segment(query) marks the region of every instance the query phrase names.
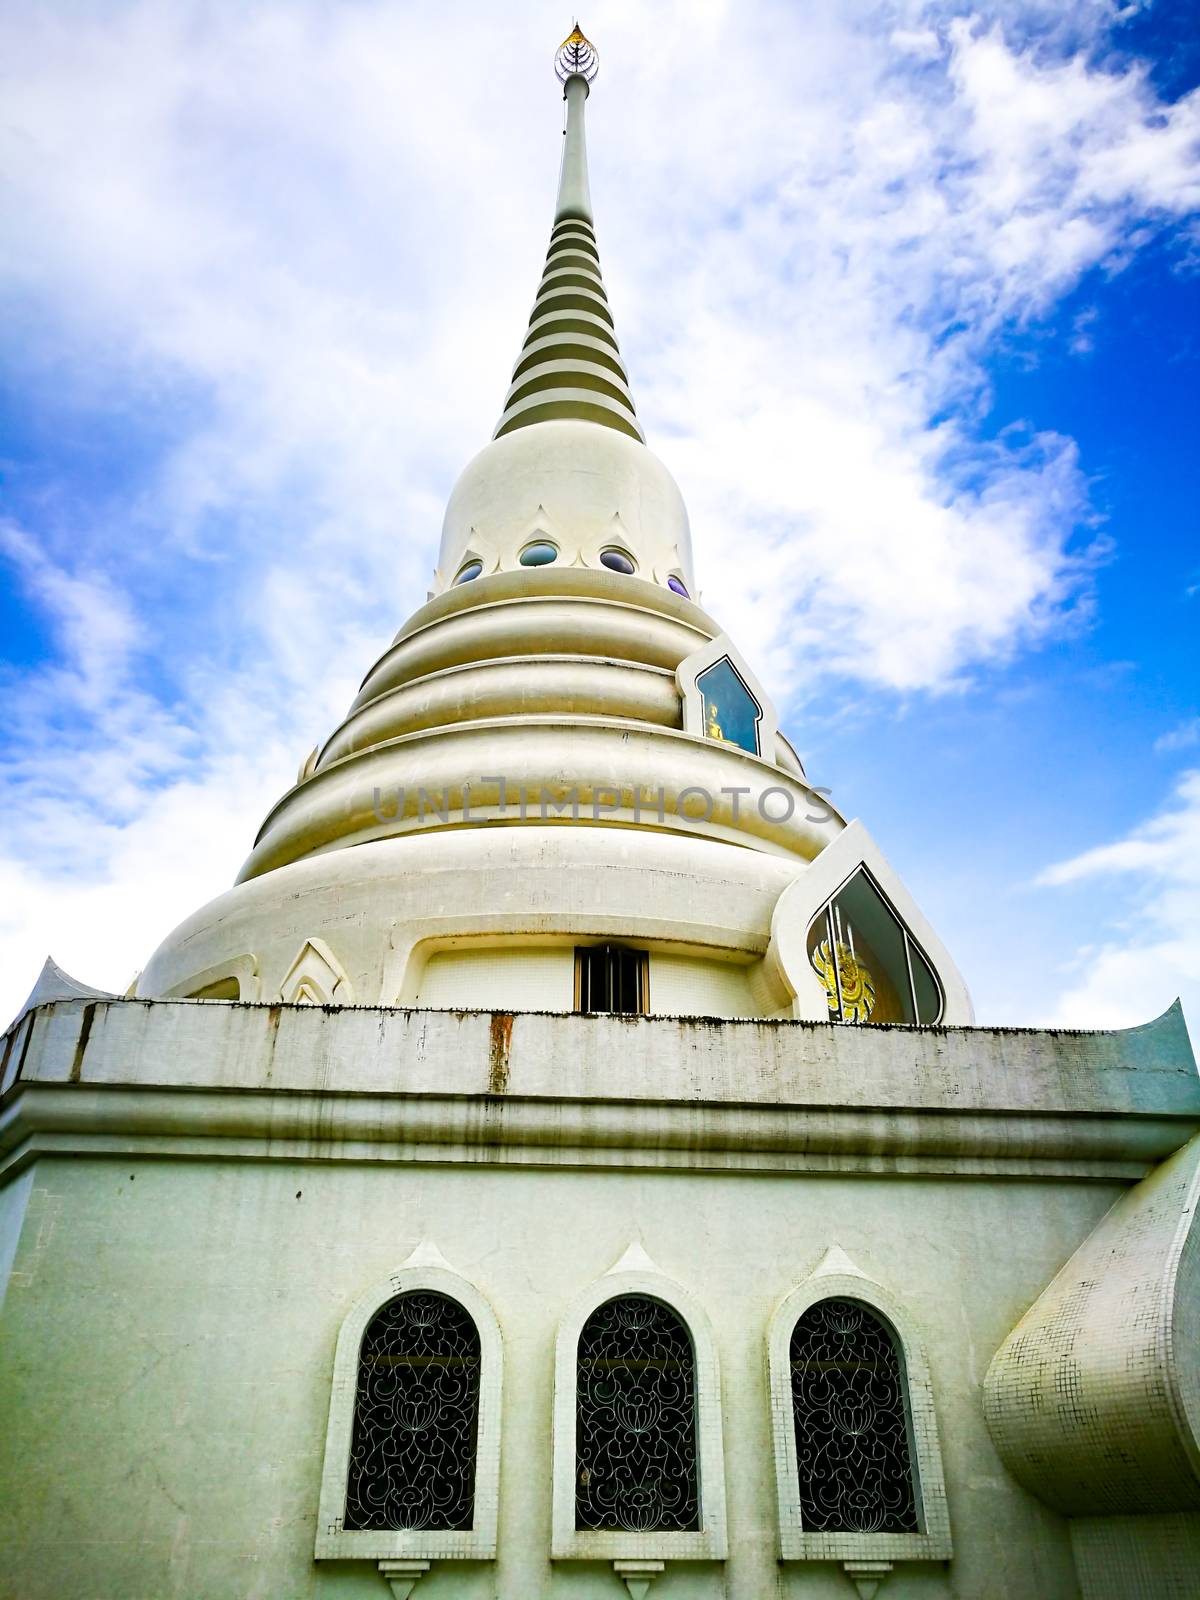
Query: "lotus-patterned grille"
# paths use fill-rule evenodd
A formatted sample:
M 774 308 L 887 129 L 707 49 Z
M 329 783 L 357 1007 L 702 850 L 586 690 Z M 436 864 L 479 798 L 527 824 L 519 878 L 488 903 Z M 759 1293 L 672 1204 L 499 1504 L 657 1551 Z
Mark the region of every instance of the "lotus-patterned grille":
M 902 1366 L 891 1334 L 869 1309 L 858 1302 L 836 1299 L 817 1303 L 800 1317 L 792 1335 L 790 1359 L 802 1523 L 806 1531 L 915 1532 L 918 1528 Z
M 581 1333 L 578 1347 L 577 1398 L 576 1528 L 613 1531 L 696 1530 L 699 1523 L 694 1356 L 690 1336 L 680 1319 L 666 1306 L 647 1297 L 627 1296 L 607 1302 L 592 1313 Z
M 473 1320 L 459 1304 L 436 1293 L 416 1292 L 399 1297 L 383 1307 L 367 1327 L 361 1346 L 344 1524 L 345 1529 L 469 1530 L 473 1521 L 480 1372 L 480 1340 Z

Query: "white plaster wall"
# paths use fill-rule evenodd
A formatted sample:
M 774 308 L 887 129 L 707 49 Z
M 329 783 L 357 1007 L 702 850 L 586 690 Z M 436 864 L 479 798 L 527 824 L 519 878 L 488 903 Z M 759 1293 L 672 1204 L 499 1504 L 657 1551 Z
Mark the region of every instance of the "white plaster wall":
M 653 952 L 650 963 L 650 1009 L 653 1014 L 679 1016 L 751 1017 L 761 1015 L 761 1008 L 751 993 L 747 966 L 732 963 L 702 960 L 687 956 Z
M 550 1567 L 550 1423 L 554 1329 L 564 1307 L 634 1240 L 701 1302 L 714 1324 L 722 1372 L 730 1546 L 727 1566 L 669 1569 L 652 1600 L 852 1599 L 853 1590 L 836 1567 L 779 1568 L 765 1356 L 766 1326 L 777 1302 L 835 1241 L 910 1308 L 928 1342 L 956 1554 L 950 1568 L 896 1570 L 883 1599 L 1077 1600 L 1068 1526 L 1015 1485 L 993 1453 L 980 1410 L 980 1385 L 990 1356 L 1021 1312 L 1116 1198 L 1116 1185 L 1032 1181 L 738 1176 L 386 1164 L 40 1159 L 0 1332 L 0 1595 L 18 1600 L 197 1600 L 372 1596 L 387 1600 L 378 1574 L 349 1564 L 315 1568 L 311 1560 L 334 1346 L 340 1321 L 358 1294 L 429 1238 L 484 1292 L 500 1319 L 505 1353 L 499 1556 L 495 1565 L 443 1567 L 422 1582 L 416 1600 L 533 1600 L 547 1596 L 624 1597 L 609 1567 Z
M 771 913 L 782 891 L 803 868 L 768 854 L 646 829 L 516 826 L 362 844 L 285 867 L 229 891 L 188 919 L 155 956 L 139 984 L 142 995 L 192 992 L 198 974 L 219 975 L 247 958 L 257 973 L 255 998 L 273 999 L 305 941 L 320 936 L 346 972 L 357 1004 L 413 1002 L 406 971 L 411 952 L 428 939 L 541 936 L 675 941 L 760 955 L 769 943 Z M 503 997 L 505 1010 L 521 1006 L 517 995 Z
M 485 572 L 516 567 L 521 546 L 540 534 L 558 544 L 561 564 L 598 563 L 599 549 L 614 542 L 629 548 L 645 575 L 665 584 L 668 573 L 681 572 L 690 591 L 694 585 L 689 521 L 680 492 L 667 468 L 647 447 L 615 431 L 580 420 L 556 420 L 514 432 L 490 443 L 466 465 L 451 493 L 444 520 L 435 585 L 439 591 L 449 583 L 468 552 L 483 559 Z
M 574 944 L 554 946 L 483 946 L 435 950 L 429 955 L 414 985 L 415 1003 L 424 1008 L 449 1009 L 457 1008 L 568 1012 L 574 1010 Z M 759 1015 L 760 1009 L 751 991 L 747 966 L 651 949 L 649 953 L 649 1008 L 652 1015 L 746 1017 Z
M 33 1173 L 30 1169 L 0 1189 L 0 1311 L 2 1311 L 12 1266 L 24 1223 L 27 1203 L 33 1180 Z
M 574 947 L 526 947 L 451 948 L 431 953 L 417 983 L 417 1003 L 424 1008 L 466 1008 L 571 1011 L 574 1004 Z

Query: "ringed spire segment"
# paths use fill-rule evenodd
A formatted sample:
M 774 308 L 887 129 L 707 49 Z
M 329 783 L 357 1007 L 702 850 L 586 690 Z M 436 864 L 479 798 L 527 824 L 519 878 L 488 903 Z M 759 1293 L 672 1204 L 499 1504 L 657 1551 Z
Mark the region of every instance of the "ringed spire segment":
M 526 335 L 493 438 L 546 420 L 573 419 L 597 423 L 644 444 L 600 270 L 589 185 L 584 121 L 589 85 L 598 72 L 598 53 L 576 24 L 555 55 L 555 71 L 564 86 L 566 116 L 559 183 L 549 249 Z

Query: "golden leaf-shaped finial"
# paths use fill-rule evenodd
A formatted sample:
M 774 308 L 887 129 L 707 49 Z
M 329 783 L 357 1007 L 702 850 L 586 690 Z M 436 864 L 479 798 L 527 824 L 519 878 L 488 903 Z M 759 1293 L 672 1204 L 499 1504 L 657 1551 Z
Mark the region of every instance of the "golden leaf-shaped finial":
M 581 76 L 590 84 L 596 77 L 598 70 L 598 54 L 594 46 L 583 33 L 576 21 L 571 32 L 559 47 L 555 57 L 555 70 L 559 80 L 565 82 L 569 76 Z

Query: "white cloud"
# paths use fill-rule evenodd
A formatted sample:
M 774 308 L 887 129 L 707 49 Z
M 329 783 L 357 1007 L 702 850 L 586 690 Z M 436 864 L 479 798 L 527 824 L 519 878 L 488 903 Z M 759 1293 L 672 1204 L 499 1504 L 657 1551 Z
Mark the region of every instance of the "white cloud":
M 942 55 L 943 43 L 936 30 L 928 27 L 895 28 L 890 36 L 890 43 L 897 52 L 926 60 L 935 60 Z
M 1044 887 L 1063 888 L 1101 879 L 1123 891 L 1122 916 L 1110 924 L 1106 936 L 1077 953 L 1068 982 L 1048 1020 L 1050 1025 L 1097 1027 L 1133 1025 L 1159 1015 L 1174 998 L 1181 997 L 1192 1026 L 1200 1019 L 1200 769 L 1184 773 L 1167 805 L 1127 835 L 1047 868 L 1036 881 Z
M 56 633 L 58 659 L 8 681 L 19 714 L 0 796 L 13 839 L 0 963 L 17 1002 L 47 948 L 85 980 L 118 981 L 182 910 L 225 884 L 262 811 L 333 722 L 387 635 L 423 596 L 447 489 L 498 413 L 548 231 L 557 137 L 548 50 L 562 32 L 557 9 L 276 3 L 12 9 L 0 58 L 10 234 L 0 289 L 11 309 L 8 357 L 33 410 L 81 429 L 103 417 L 107 449 L 145 459 L 122 487 L 33 483 L 4 550 Z M 605 271 L 643 420 L 690 502 L 704 592 L 778 690 L 811 688 L 823 672 L 889 691 L 944 690 L 1086 615 L 1089 528 L 1085 486 L 1072 440 L 1027 430 L 984 440 L 985 356 L 998 333 L 1047 312 L 1090 266 L 1112 269 L 1197 201 L 1200 98 L 1161 107 L 1142 70 L 1088 65 L 1114 13 L 1097 1 L 983 8 L 973 21 L 949 5 L 860 3 L 811 8 L 663 5 L 653 19 L 629 0 L 597 4 L 604 72 L 590 107 L 594 191 Z M 1021 20 L 1036 15 L 1039 47 L 1021 45 Z
M 27 532 L 10 524 L 0 529 L 0 544 L 43 609 L 60 641 L 61 655 L 52 665 L 24 674 L 6 693 L 6 748 L 0 774 L 5 806 L 5 850 L 0 856 L 0 949 L 4 962 L 0 1026 L 14 1013 L 47 953 L 89 983 L 123 992 L 160 935 L 231 882 L 257 825 L 311 747 L 339 718 L 378 642 L 355 630 L 329 642 L 318 673 L 297 643 L 318 633 L 319 590 L 289 587 L 282 573 L 265 599 L 270 615 L 266 648 L 216 674 L 201 661 L 191 665 L 179 703 L 167 704 L 140 684 L 153 665 L 143 633 L 131 623 L 128 602 L 107 579 L 91 579 L 52 561 Z
M 1184 721 L 1155 740 L 1153 747 L 1156 753 L 1172 753 L 1192 748 L 1200 743 L 1200 717 L 1192 717 Z

